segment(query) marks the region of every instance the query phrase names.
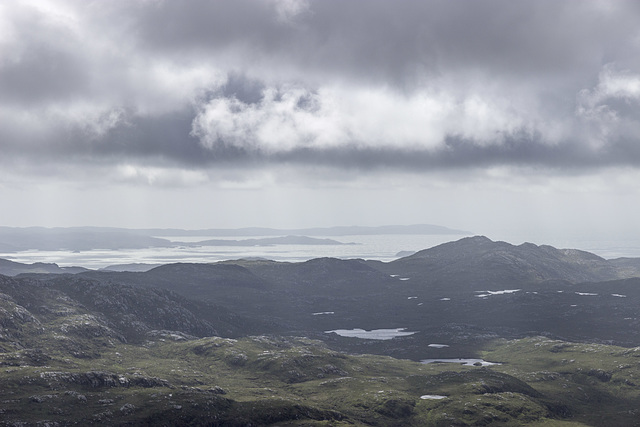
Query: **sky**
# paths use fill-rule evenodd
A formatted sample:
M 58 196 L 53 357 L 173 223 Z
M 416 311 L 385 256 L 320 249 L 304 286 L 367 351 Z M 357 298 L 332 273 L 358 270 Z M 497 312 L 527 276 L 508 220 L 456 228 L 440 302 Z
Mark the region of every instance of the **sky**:
M 640 189 L 640 3 L 634 1 L 494 0 L 231 0 L 227 1 L 101 0 L 0 0 L 0 226 L 115 226 L 122 227 L 227 228 L 251 226 L 294 227 L 431 223 L 488 235 L 492 233 L 620 235 L 637 232 Z

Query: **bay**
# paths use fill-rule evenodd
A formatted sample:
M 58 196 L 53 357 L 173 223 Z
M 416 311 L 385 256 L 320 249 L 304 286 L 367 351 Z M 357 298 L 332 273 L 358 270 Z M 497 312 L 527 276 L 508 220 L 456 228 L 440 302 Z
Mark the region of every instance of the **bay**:
M 325 236 L 343 243 L 355 243 L 347 245 L 283 245 L 242 247 L 238 246 L 178 246 L 173 247 L 120 250 L 93 250 L 76 252 L 66 251 L 25 251 L 14 253 L 0 254 L 0 258 L 25 263 L 43 262 L 56 263 L 62 267 L 79 266 L 94 269 L 104 268 L 112 265 L 140 263 L 149 264 L 163 264 L 181 262 L 206 263 L 247 258 L 261 258 L 284 262 L 300 262 L 315 258 L 330 257 L 345 259 L 360 258 L 387 262 L 398 258 L 400 253 L 405 255 L 465 237 L 465 235 L 375 235 Z M 580 249 L 591 252 L 608 259 L 622 257 L 640 257 L 640 239 L 630 238 L 615 238 L 583 236 L 548 236 L 531 239 L 526 236 L 510 235 L 501 235 L 500 238 L 487 236 L 493 240 L 503 240 L 516 245 L 527 241 L 537 244 L 545 244 L 560 248 Z M 194 242 L 210 239 L 211 236 L 159 236 L 175 242 Z M 251 238 L 259 238 L 265 236 L 239 236 L 220 238 L 241 240 Z

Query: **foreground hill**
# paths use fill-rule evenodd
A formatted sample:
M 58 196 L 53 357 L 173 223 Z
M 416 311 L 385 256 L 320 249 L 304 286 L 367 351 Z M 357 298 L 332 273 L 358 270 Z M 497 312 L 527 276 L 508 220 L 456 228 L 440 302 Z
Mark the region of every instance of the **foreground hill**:
M 271 336 L 246 337 L 238 340 L 213 337 L 199 339 L 175 332 L 159 331 L 138 345 L 103 335 L 99 338 L 77 336 L 76 341 L 88 349 L 98 346 L 101 352 L 91 358 L 81 357 L 64 346 L 55 347 L 48 344 L 67 334 L 70 327 L 53 321 L 38 323 L 42 344 L 37 347 L 9 349 L 0 353 L 0 426 L 69 426 L 73 425 L 164 426 L 200 425 L 205 426 L 471 426 L 487 425 L 582 426 L 628 426 L 638 424 L 637 404 L 640 394 L 636 381 L 639 376 L 638 349 L 626 349 L 612 346 L 570 343 L 542 338 L 494 342 L 483 356 L 498 363 L 488 367 L 466 366 L 454 363 L 423 364 L 379 356 L 352 356 L 330 350 L 320 342 L 302 338 L 282 338 Z
M 0 275 L 0 350 L 27 348 L 67 347 L 76 357 L 93 357 L 106 342 L 139 343 L 158 331 L 174 331 L 193 336 L 237 336 L 261 329 L 261 325 L 236 315 L 221 307 L 208 303 L 197 302 L 163 289 L 143 288 L 112 284 L 105 284 L 68 275 L 47 280 L 17 279 Z M 51 324 L 57 331 L 51 342 L 44 341 L 53 337 L 42 326 Z M 85 343 L 89 349 L 85 351 Z

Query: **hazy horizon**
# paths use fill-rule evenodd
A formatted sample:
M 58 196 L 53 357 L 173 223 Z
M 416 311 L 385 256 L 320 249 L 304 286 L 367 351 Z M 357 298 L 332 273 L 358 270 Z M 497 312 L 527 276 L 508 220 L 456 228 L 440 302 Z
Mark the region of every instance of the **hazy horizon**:
M 82 267 L 94 269 L 131 264 L 161 265 L 179 262 L 206 263 L 251 258 L 260 258 L 283 262 L 300 262 L 320 258 L 364 259 L 388 262 L 416 252 L 479 234 L 460 230 L 445 232 L 426 233 L 425 229 L 411 233 L 407 229 L 393 227 L 364 229 L 306 229 L 300 230 L 258 229 L 229 229 L 201 230 L 197 233 L 188 230 L 162 229 L 143 230 L 139 229 L 108 229 L 78 228 L 68 229 L 14 228 L 0 227 L 0 258 L 27 264 L 40 262 L 57 264 L 62 267 Z M 576 249 L 589 252 L 606 259 L 627 258 L 640 258 L 640 240 L 630 236 L 625 237 L 580 235 L 545 235 L 531 233 L 527 235 L 491 235 L 485 236 L 494 241 L 502 241 L 515 246 L 522 244 L 550 245 L 559 249 Z M 312 236 L 294 240 L 282 236 Z
M 514 235 L 543 244 L 545 237 L 640 238 L 636 220 L 640 204 L 640 56 L 640 8 L 636 2 L 511 1 L 430 1 L 239 0 L 231 2 L 29 0 L 0 4 L 0 226 L 96 226 L 191 229 L 256 227 L 297 228 L 355 225 L 435 224 L 501 239 Z

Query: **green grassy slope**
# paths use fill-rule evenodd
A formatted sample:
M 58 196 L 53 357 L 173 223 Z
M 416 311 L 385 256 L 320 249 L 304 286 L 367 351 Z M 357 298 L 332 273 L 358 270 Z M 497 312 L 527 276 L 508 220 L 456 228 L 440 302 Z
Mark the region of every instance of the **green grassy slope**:
M 589 344 L 576 344 L 539 338 L 495 342 L 483 357 L 503 363 L 488 368 L 445 363 L 427 365 L 383 356 L 348 355 L 331 350 L 321 343 L 303 338 L 283 338 L 270 336 L 248 337 L 237 340 L 214 337 L 186 340 L 181 335 L 157 334 L 139 346 L 113 342 L 108 349 L 102 343 L 87 339 L 78 340 L 88 353 L 91 346 L 101 345 L 100 356 L 89 359 L 74 357 L 63 349 L 43 353 L 33 349 L 19 349 L 0 353 L 0 425 L 89 425 L 94 424 L 125 425 L 378 425 L 382 426 L 573 425 L 631 426 L 640 423 L 637 405 L 640 400 L 640 350 Z M 447 396 L 439 400 L 420 399 L 425 395 Z

